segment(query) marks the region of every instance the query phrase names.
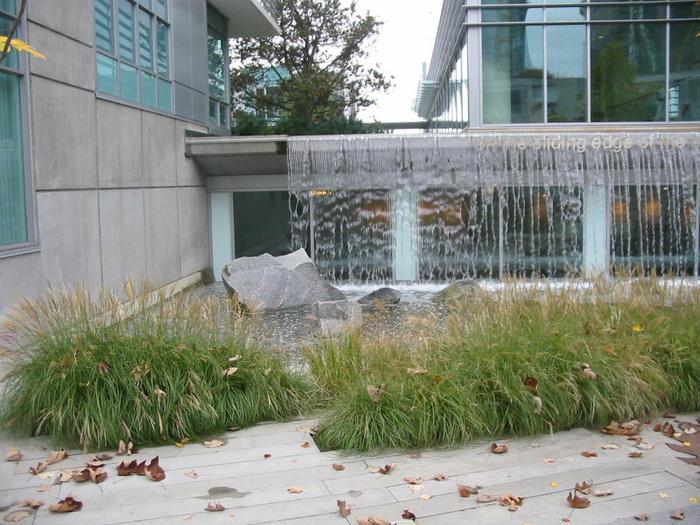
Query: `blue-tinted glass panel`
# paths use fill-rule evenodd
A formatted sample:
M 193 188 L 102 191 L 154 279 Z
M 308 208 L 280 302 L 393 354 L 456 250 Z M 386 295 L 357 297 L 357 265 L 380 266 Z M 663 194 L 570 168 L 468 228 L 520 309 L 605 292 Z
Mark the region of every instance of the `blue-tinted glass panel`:
M 0 10 L 12 14 L 14 14 L 16 9 L 16 5 L 15 0 L 0 0 Z
M 119 49 L 120 57 L 131 62 L 135 61 L 134 11 L 133 6 L 129 0 L 120 0 L 119 7 L 119 16 L 118 20 L 119 36 Z
M 157 58 L 158 72 L 163 75 L 169 75 L 169 27 L 161 22 L 158 22 L 157 27 Z
M 128 100 L 135 102 L 139 102 L 139 90 L 138 73 L 137 69 L 125 63 L 120 63 L 120 96 Z
M 18 52 L 11 47 L 10 46 L 10 50 L 4 61 L 2 65 L 5 67 L 16 69 L 18 68 Z M 12 24 L 13 23 L 11 19 L 0 16 L 0 35 L 7 35 L 10 31 Z
M 104 55 L 98 54 L 97 57 L 97 91 L 107 94 L 117 96 L 118 92 L 117 79 L 117 62 L 113 59 Z
M 688 2 L 688 3 L 680 5 L 671 5 L 671 18 L 685 18 L 700 19 L 700 4 Z
M 665 106 L 666 32 L 664 23 L 637 23 L 633 24 L 597 24 L 591 26 L 591 106 L 592 120 L 598 122 L 647 121 L 656 121 L 665 120 Z
M 548 26 L 546 30 L 547 48 L 547 80 L 548 122 L 583 122 L 587 120 L 587 62 L 586 29 L 585 25 L 566 25 L 564 26 Z
M 215 101 L 210 99 L 209 102 L 209 110 L 210 122 L 213 126 L 217 126 L 219 121 L 218 114 L 218 103 Z
M 543 4 L 542 0 L 482 0 L 481 4 L 484 5 L 507 4 Z
M 94 8 L 95 12 L 95 20 L 96 46 L 100 49 L 110 52 L 114 52 L 114 27 L 113 4 L 112 0 L 95 0 Z
M 20 91 L 20 80 L 17 76 L 5 73 L 0 73 L 0 246 L 5 246 L 27 242 L 28 236 L 26 217 L 25 185 L 21 120 Z
M 153 8 L 152 7 L 152 3 L 151 0 L 139 0 L 140 4 L 145 7 L 149 9 Z
M 543 31 L 541 26 L 492 26 L 482 28 L 483 70 L 483 103 L 484 123 L 489 124 L 514 123 L 532 123 L 544 121 L 544 107 L 543 86 L 544 82 L 543 63 Z
M 167 19 L 168 12 L 167 11 L 167 0 L 156 0 L 156 13 L 162 18 Z
M 586 7 L 572 7 L 550 8 L 546 9 L 546 21 L 572 21 L 576 22 L 580 21 L 582 22 L 586 20 Z
M 209 92 L 210 96 L 219 100 L 224 100 L 225 92 L 225 50 L 227 46 L 223 37 L 210 27 L 208 35 L 208 59 L 209 81 Z
M 152 18 L 150 14 L 142 10 L 139 10 L 139 62 L 142 67 L 152 71 L 153 68 L 153 43 Z
M 542 21 L 542 8 L 505 8 L 503 9 L 484 9 L 482 12 L 482 22 L 535 22 Z
M 152 75 L 146 73 L 142 71 L 141 74 L 141 102 L 146 106 L 153 107 L 157 107 L 156 88 L 156 78 Z
M 220 105 L 219 110 L 219 125 L 222 127 L 227 127 L 228 125 L 228 106 L 222 105 Z
M 670 24 L 670 77 L 668 98 L 669 110 L 669 119 L 676 121 L 700 121 L 700 21 L 693 22 L 678 22 Z
M 172 111 L 172 88 L 171 83 L 162 79 L 158 79 L 158 105 L 161 110 L 169 112 Z
M 656 19 L 666 18 L 666 6 L 659 4 L 654 4 L 650 5 L 611 6 L 591 7 L 591 20 L 633 20 Z M 593 5 L 597 2 L 608 2 L 611 0 L 592 0 Z

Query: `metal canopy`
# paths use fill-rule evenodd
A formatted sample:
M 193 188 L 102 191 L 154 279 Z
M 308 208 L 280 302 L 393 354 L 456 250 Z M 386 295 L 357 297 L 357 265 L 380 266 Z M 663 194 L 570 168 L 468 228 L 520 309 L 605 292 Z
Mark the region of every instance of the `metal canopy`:
M 278 36 L 281 31 L 277 23 L 269 12 L 259 0 L 208 0 L 210 4 L 220 11 L 229 21 L 229 37 L 265 37 Z

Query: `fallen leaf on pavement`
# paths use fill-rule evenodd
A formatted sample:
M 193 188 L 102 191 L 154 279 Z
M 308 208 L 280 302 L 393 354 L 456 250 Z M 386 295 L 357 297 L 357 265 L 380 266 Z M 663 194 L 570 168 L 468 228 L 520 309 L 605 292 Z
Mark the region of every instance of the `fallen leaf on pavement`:
M 359 518 L 357 521 L 358 525 L 391 525 L 391 523 L 385 519 L 373 516 L 368 517 L 370 518 Z
M 458 484 L 457 486 L 459 495 L 464 498 L 468 498 L 469 496 L 478 494 L 478 487 L 469 486 L 465 485 Z
M 21 521 L 29 517 L 34 515 L 34 512 L 26 510 L 16 510 L 7 514 L 3 518 L 4 521 L 10 523 L 16 523 Z
M 638 420 L 633 420 L 623 423 L 619 423 L 613 420 L 610 424 L 601 430 L 604 433 L 615 435 L 626 436 L 634 436 L 638 435 L 641 429 L 641 424 Z
M 418 498 L 424 501 L 427 501 L 431 499 L 432 497 L 432 495 L 427 494 L 423 494 Z
M 95 455 L 94 455 L 92 459 L 94 461 L 107 461 L 112 459 L 113 458 L 112 454 L 106 453 L 99 453 Z
M 497 454 L 502 454 L 507 452 L 509 447 L 505 444 L 499 444 L 495 442 L 493 444 L 492 442 L 490 449 L 492 453 Z
M 98 484 L 102 482 L 107 478 L 108 474 L 104 469 L 100 467 L 92 468 L 89 466 L 80 471 L 74 471 L 72 474 L 72 479 L 77 482 L 82 482 L 90 480 Z
M 193 479 L 195 479 L 199 477 L 198 473 L 194 470 L 189 470 L 191 471 L 187 471 L 184 475 Z
M 190 441 L 189 438 L 182 438 L 181 440 L 177 441 L 174 443 L 177 448 L 182 448 Z
M 210 502 L 204 510 L 210 512 L 220 512 L 225 510 L 225 507 L 219 502 L 213 503 L 215 502 Z
M 311 446 L 310 442 L 307 441 L 301 444 L 301 448 L 309 448 Z
M 5 460 L 8 461 L 14 462 L 21 461 L 23 457 L 22 453 L 19 449 L 15 448 L 11 448 L 7 455 L 6 456 Z
M 145 471 L 146 476 L 153 481 L 157 482 L 161 481 L 166 478 L 166 474 L 163 468 L 159 464 L 159 457 L 157 456 L 152 459 L 150 463 L 146 466 Z
M 408 509 L 404 509 L 403 513 L 402 514 L 402 519 L 407 520 L 415 521 L 416 519 L 416 515 Z
M 590 506 L 590 500 L 587 498 L 582 496 L 578 496 L 575 491 L 568 494 L 567 500 L 569 504 L 572 508 L 579 509 L 584 509 Z
M 448 479 L 449 478 L 445 475 L 441 473 L 437 473 L 432 479 L 436 481 L 444 481 Z
M 287 489 L 288 493 L 293 494 L 298 494 L 303 493 L 303 488 L 297 486 L 293 486 Z
M 689 502 L 693 504 L 697 504 L 700 503 L 700 498 L 696 497 L 691 497 L 690 499 L 689 497 Z
M 79 511 L 81 510 L 83 503 L 70 496 L 69 496 L 55 504 L 49 505 L 49 511 L 55 513 L 65 513 Z
M 649 521 L 649 515 L 645 513 L 641 513 L 643 514 L 638 514 L 634 516 L 635 520 L 642 522 L 646 522 Z
M 204 447 L 207 448 L 219 448 L 223 446 L 225 442 L 215 439 L 214 440 L 208 441 L 204 441 Z
M 608 444 L 601 446 L 601 449 L 606 450 L 619 450 L 620 448 L 620 446 L 616 444 L 612 443 L 610 444 Z
M 606 489 L 602 490 L 595 490 L 593 494 L 597 497 L 602 497 L 609 496 L 614 494 L 614 491 L 609 489 Z
M 552 458 L 545 458 L 543 461 L 543 462 L 548 464 L 552 464 L 556 463 L 556 460 Z
M 553 480 L 550 484 L 551 487 L 553 488 L 557 488 L 561 485 L 558 482 L 554 481 Z
M 270 459 L 272 456 L 272 454 L 268 453 L 266 453 L 263 455 L 264 459 Z
M 43 493 L 48 492 L 50 491 L 52 486 L 50 485 L 41 485 L 41 486 L 37 488 L 37 492 Z
M 336 471 L 341 471 L 345 470 L 345 466 L 342 464 L 332 464 L 332 468 Z
M 476 498 L 476 502 L 479 503 L 488 503 L 496 501 L 499 499 L 498 496 L 493 495 L 489 495 L 483 494 L 485 495 L 480 495 Z
M 45 462 L 41 462 L 35 467 L 31 467 L 29 468 L 29 472 L 34 475 L 37 475 L 45 471 L 49 463 Z
M 59 484 L 67 482 L 71 480 L 73 475 L 73 471 L 69 470 L 65 470 L 61 471 L 60 476 L 59 476 L 54 484 Z
M 658 497 L 663 499 L 667 499 L 671 497 L 668 493 L 663 492 L 659 492 L 658 495 Z
M 678 511 L 670 515 L 670 518 L 674 520 L 681 521 L 686 519 L 685 515 L 683 511 Z
M 409 477 L 405 477 L 404 480 L 407 483 L 411 485 L 419 485 L 423 483 L 422 478 Z
M 585 481 L 580 483 L 576 483 L 575 488 L 574 490 L 583 494 L 588 495 L 591 493 L 591 489 L 593 485 L 593 481 Z
M 59 450 L 51 452 L 48 459 L 46 463 L 49 465 L 55 464 L 65 459 L 69 455 L 65 449 L 61 449 Z
M 344 500 L 337 500 L 337 504 L 339 511 L 340 516 L 343 517 L 347 517 L 351 514 L 351 510 L 348 506 L 346 501 Z
M 128 444 L 123 443 L 125 442 L 124 441 L 120 440 L 118 444 L 117 456 L 118 455 L 131 455 L 137 451 L 134 448 L 133 444 L 130 440 Z
M 520 496 L 515 496 L 511 494 L 504 494 L 498 497 L 499 505 L 507 507 L 507 511 L 513 512 L 517 511 L 518 507 L 522 505 L 524 497 Z
M 383 467 L 378 468 L 378 472 L 384 475 L 388 474 L 394 469 L 396 465 L 395 463 L 390 463 L 392 464 L 388 464 Z
M 645 442 L 641 442 L 634 445 L 637 448 L 641 450 L 650 450 L 654 448 L 654 445 Z
M 598 457 L 598 453 L 596 451 L 590 450 L 585 450 L 581 452 L 581 454 L 582 456 L 588 458 Z
M 642 452 L 634 451 L 632 453 L 631 451 L 628 455 L 629 458 L 639 458 L 643 457 L 643 453 Z

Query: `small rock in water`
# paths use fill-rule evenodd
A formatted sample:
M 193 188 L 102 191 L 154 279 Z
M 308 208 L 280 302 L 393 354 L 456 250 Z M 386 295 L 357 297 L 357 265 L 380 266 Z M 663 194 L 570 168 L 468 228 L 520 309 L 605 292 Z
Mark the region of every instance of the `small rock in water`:
M 395 305 L 399 303 L 401 298 L 401 293 L 394 289 L 388 287 L 384 287 L 374 291 L 358 300 L 358 304 L 369 305 L 379 303 Z

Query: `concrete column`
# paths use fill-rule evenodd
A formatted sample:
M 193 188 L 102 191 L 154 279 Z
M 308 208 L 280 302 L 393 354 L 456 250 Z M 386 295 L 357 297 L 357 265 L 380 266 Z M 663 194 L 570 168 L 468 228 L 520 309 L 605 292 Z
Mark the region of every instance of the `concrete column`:
M 409 189 L 400 189 L 393 192 L 392 207 L 394 234 L 394 281 L 416 281 L 418 277 L 418 240 L 417 193 Z
M 212 261 L 214 277 L 217 281 L 221 281 L 221 272 L 225 265 L 231 261 L 234 255 L 233 236 L 233 201 L 232 194 L 228 192 L 215 192 L 210 194 L 211 204 L 211 223 Z
M 585 278 L 594 278 L 607 275 L 609 271 L 610 254 L 609 231 L 609 224 L 611 219 L 609 187 L 605 186 L 588 186 L 584 188 L 583 205 L 583 270 Z

